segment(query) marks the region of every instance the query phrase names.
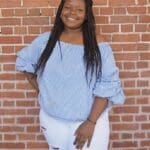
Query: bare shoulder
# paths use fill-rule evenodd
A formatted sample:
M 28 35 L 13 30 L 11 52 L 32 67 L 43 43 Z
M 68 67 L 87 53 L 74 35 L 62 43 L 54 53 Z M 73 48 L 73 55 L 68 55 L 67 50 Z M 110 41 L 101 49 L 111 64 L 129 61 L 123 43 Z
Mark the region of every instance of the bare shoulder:
M 106 42 L 105 38 L 101 35 L 97 34 L 96 36 L 98 44 L 99 43 Z

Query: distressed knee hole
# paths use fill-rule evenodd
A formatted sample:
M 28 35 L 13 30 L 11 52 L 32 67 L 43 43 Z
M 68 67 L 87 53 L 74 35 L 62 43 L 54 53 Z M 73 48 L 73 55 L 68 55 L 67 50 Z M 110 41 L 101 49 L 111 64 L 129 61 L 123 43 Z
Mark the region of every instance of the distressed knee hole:
M 46 128 L 42 126 L 40 126 L 40 130 L 41 132 L 45 132 L 46 130 Z
M 60 149 L 56 147 L 52 147 L 53 150 L 58 150 Z

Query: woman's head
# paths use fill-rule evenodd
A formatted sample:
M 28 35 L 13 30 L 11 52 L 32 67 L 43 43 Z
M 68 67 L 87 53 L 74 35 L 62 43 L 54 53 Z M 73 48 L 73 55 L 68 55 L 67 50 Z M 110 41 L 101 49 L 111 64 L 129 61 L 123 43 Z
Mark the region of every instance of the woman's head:
M 65 0 L 63 8 L 61 12 L 61 16 L 60 16 L 66 30 L 67 29 L 77 29 L 81 28 L 82 25 L 85 20 L 86 16 L 86 8 L 85 4 L 86 5 L 84 0 Z
M 58 8 L 57 15 L 56 13 L 55 25 L 63 26 L 63 30 L 64 28 L 75 29 L 81 28 L 83 27 L 81 26 L 87 22 L 95 23 L 93 21 L 94 16 L 93 18 L 92 5 L 93 5 L 92 0 L 62 0 Z

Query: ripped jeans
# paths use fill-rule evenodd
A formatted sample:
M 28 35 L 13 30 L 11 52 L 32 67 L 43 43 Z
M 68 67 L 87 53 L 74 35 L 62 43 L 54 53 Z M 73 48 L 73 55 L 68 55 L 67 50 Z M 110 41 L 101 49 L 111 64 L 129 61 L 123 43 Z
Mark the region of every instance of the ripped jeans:
M 41 109 L 39 114 L 41 130 L 42 130 L 50 149 L 51 150 L 77 150 L 75 146 L 73 143 L 75 139 L 74 133 L 75 131 L 79 126 L 82 122 L 74 122 L 63 120 L 56 119 L 50 116 Z M 109 136 L 109 125 L 108 114 L 108 110 L 106 109 L 101 115 L 99 119 L 97 121 L 91 143 L 89 148 L 87 148 L 87 144 L 86 142 L 82 150 L 108 150 Z

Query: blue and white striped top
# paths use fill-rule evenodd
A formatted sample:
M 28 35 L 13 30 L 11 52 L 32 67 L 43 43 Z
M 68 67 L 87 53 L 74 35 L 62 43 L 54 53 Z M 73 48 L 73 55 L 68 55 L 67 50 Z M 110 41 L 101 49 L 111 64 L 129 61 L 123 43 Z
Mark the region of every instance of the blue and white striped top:
M 90 112 L 95 96 L 103 97 L 107 97 L 109 101 L 113 104 L 123 104 L 125 99 L 124 93 L 123 93 L 118 73 L 118 69 L 116 66 L 111 47 L 108 43 L 104 42 L 98 44 L 101 53 L 102 59 L 102 72 L 101 79 L 94 76 L 90 85 L 90 87 L 87 83 L 85 73 L 85 68 L 83 60 L 84 50 L 84 45 L 79 45 L 73 44 L 60 41 L 56 43 L 55 47 L 46 65 L 41 77 L 37 72 L 37 80 L 39 88 L 38 100 L 41 107 L 46 112 L 51 116 L 57 118 L 73 121 L 77 121 L 86 120 Z M 47 43 L 50 33 L 51 32 L 46 32 L 41 34 L 36 38 L 26 47 L 20 50 L 17 54 L 16 66 L 17 70 L 29 72 L 34 73 L 37 62 L 41 54 Z M 61 50 L 59 49 L 61 45 Z

